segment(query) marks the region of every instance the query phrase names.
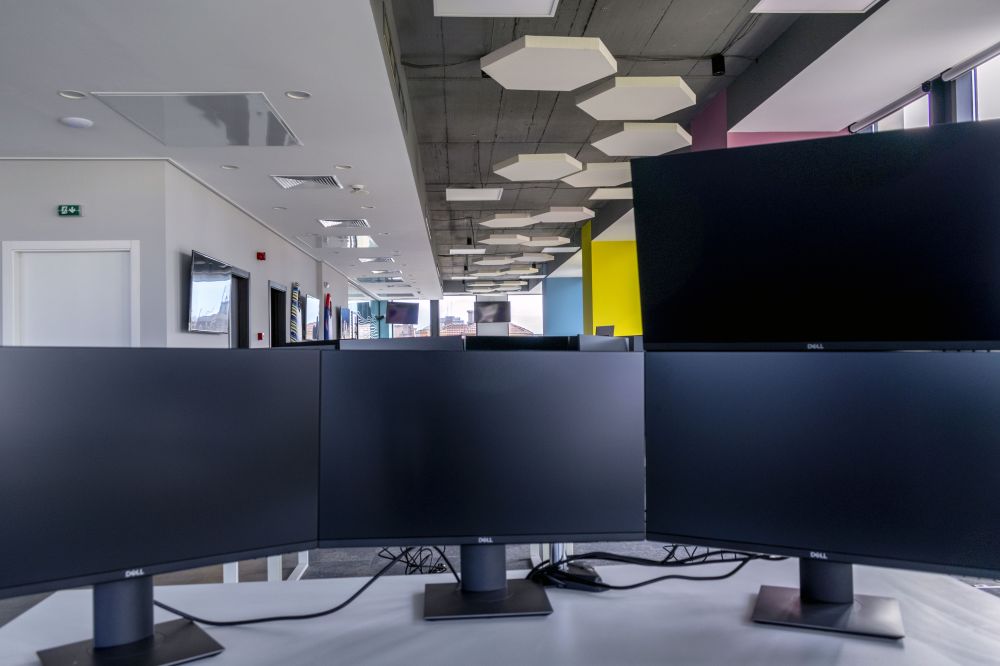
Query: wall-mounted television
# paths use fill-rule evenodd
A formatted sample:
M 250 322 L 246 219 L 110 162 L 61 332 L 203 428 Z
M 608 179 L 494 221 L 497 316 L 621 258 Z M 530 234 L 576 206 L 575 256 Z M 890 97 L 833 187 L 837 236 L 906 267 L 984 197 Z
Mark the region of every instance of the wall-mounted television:
M 386 310 L 386 322 L 389 324 L 402 324 L 417 325 L 419 317 L 419 303 L 393 302 L 388 302 Z
M 230 312 L 232 293 L 232 266 L 193 250 L 191 260 L 190 298 L 188 330 L 191 332 L 228 334 L 230 326 Z
M 474 319 L 475 323 L 509 323 L 511 320 L 511 314 L 510 303 L 507 301 L 478 301 L 474 303 Z

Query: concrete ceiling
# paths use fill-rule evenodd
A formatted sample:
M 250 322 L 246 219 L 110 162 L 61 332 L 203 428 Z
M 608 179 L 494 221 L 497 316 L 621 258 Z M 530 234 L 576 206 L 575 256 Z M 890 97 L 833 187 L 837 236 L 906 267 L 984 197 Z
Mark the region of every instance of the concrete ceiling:
M 270 228 L 353 279 L 368 273 L 356 257 L 368 255 L 395 255 L 410 284 L 426 298 L 438 298 L 441 289 L 417 184 L 381 46 L 382 16 L 369 0 L 169 0 L 88 0 L 84 2 L 33 0 L 0 2 L 0 157 L 165 158 L 174 162 Z M 57 90 L 124 92 L 263 92 L 302 145 L 275 147 L 167 147 L 94 98 L 72 101 L 58 97 Z M 378 250 L 317 250 L 293 240 L 298 236 L 323 230 L 315 220 L 319 218 L 368 218 Z M 337 174 L 347 190 L 284 191 L 267 178 L 271 174 Z M 93 129 L 72 130 L 56 122 L 62 116 L 82 116 L 95 121 Z M 283 95 L 288 90 L 308 90 L 312 99 L 297 101 Z M 363 183 L 371 195 L 351 195 L 349 186 Z M 353 166 L 349 171 L 334 171 L 339 163 Z M 237 165 L 239 170 L 220 170 L 222 164 Z
M 956 64 L 1000 42 L 1000 0 L 889 0 L 733 127 L 738 132 L 839 131 L 901 98 Z
M 619 75 L 681 75 L 698 96 L 700 106 L 729 84 L 795 20 L 795 16 L 750 14 L 757 0 L 562 0 L 554 19 L 434 18 L 432 0 L 394 0 L 402 61 L 405 66 L 426 189 L 434 249 L 442 277 L 462 273 L 467 258 L 450 256 L 447 250 L 504 230 L 485 229 L 477 223 L 497 212 L 541 212 L 551 206 L 603 206 L 601 202 L 588 201 L 592 188 L 574 188 L 559 182 L 512 183 L 492 173 L 491 166 L 520 153 L 566 153 L 584 162 L 616 161 L 589 145 L 594 139 L 610 132 L 615 123 L 596 121 L 574 105 L 577 92 L 510 91 L 481 76 L 478 58 L 525 35 L 544 35 L 600 37 L 619 63 Z M 480 187 L 486 185 L 504 187 L 503 197 L 497 202 L 445 202 L 445 187 Z M 568 236 L 577 242 L 579 225 L 548 224 L 517 230 L 521 233 Z M 712 77 L 709 55 L 722 51 L 728 55 L 726 77 Z M 662 119 L 687 125 L 698 109 L 692 106 Z M 489 254 L 514 254 L 520 248 L 491 245 Z M 455 280 L 444 280 L 445 290 L 462 291 L 465 283 Z M 543 265 L 542 271 L 552 270 L 559 262 Z

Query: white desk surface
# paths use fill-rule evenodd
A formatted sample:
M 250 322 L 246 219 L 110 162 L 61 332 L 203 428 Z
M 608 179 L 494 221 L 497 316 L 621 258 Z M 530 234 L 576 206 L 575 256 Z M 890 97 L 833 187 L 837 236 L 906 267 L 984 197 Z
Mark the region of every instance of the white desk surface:
M 592 594 L 562 590 L 548 590 L 554 613 L 547 617 L 426 622 L 421 619 L 423 584 L 451 580 L 447 575 L 384 577 L 344 611 L 319 619 L 206 630 L 227 648 L 222 654 L 200 663 L 208 665 L 397 664 L 433 665 L 566 664 L 624 665 L 629 664 L 768 664 L 860 664 L 882 666 L 897 664 L 1000 664 L 1000 599 L 946 576 L 855 566 L 855 590 L 860 593 L 894 597 L 900 600 L 907 638 L 893 641 L 754 624 L 748 619 L 760 584 L 797 586 L 797 561 L 774 562 L 753 562 L 731 579 L 714 582 L 668 581 L 636 590 Z M 193 614 L 220 619 L 314 611 L 334 606 L 356 589 L 364 579 L 333 579 L 290 582 L 173 586 L 156 588 L 156 598 Z M 34 651 L 91 637 L 91 594 L 88 590 L 61 591 L 0 629 L 0 664 L 14 666 L 37 664 Z M 630 566 L 602 567 L 606 582 L 621 584 L 655 576 L 663 570 Z M 722 569 L 706 566 L 684 571 L 706 575 Z M 176 619 L 157 608 L 156 621 Z

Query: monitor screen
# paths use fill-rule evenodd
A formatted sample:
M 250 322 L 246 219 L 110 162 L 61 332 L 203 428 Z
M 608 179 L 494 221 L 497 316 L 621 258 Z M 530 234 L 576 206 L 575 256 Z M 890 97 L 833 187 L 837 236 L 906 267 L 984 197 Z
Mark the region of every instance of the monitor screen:
M 319 298 L 306 294 L 304 295 L 305 307 L 304 320 L 305 324 L 303 340 L 323 340 L 323 335 L 322 316 Z
M 417 325 L 419 317 L 419 303 L 393 302 L 388 302 L 386 309 L 386 322 L 389 324 L 404 324 Z
M 140 569 L 147 575 L 208 564 L 299 550 L 316 541 L 317 493 L 319 351 L 20 348 L 0 348 L 0 450 L 0 597 L 122 579 L 126 571 Z
M 673 542 L 720 546 L 809 558 L 813 554 L 836 561 L 993 576 L 1000 572 L 1000 445 L 1000 356 L 992 354 L 929 353 L 785 352 L 750 354 L 734 352 L 645 353 L 648 522 L 649 538 Z
M 511 311 L 509 301 L 478 301 L 474 303 L 474 322 L 478 324 L 481 323 L 509 323 L 511 320 Z
M 1000 120 L 981 123 L 960 123 L 929 128 L 674 155 L 633 161 L 636 229 L 644 339 L 648 349 L 936 349 L 1000 347 L 1000 165 Z
M 188 330 L 192 332 L 215 333 L 228 333 L 230 324 L 230 309 L 232 274 L 231 266 L 211 258 L 198 252 L 192 252 L 191 265 L 190 300 Z
M 323 353 L 320 541 L 332 545 L 527 543 L 543 540 L 607 540 L 643 538 L 644 466 L 641 356 L 627 353 L 582 354 L 536 351 L 463 352 L 421 351 L 389 353 L 387 352 Z M 387 418 L 367 418 L 373 395 Z M 559 390 L 529 390 L 550 383 L 558 376 Z M 386 385 L 418 387 L 419 391 L 388 389 Z

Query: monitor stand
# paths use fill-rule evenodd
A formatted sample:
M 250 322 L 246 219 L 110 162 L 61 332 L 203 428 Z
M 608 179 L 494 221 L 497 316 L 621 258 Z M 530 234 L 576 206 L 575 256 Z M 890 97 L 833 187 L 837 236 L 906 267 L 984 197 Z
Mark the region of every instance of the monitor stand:
M 760 588 L 752 618 L 756 622 L 782 625 L 893 639 L 904 638 L 904 631 L 899 603 L 896 599 L 854 594 L 852 564 L 800 559 L 800 588 L 765 586 Z
M 424 620 L 438 620 L 524 616 L 539 616 L 551 614 L 552 609 L 544 588 L 537 583 L 527 580 L 507 580 L 506 563 L 506 547 L 502 545 L 462 545 L 461 550 L 461 583 L 429 584 L 425 586 L 424 605 Z
M 219 654 L 225 649 L 194 623 L 181 619 L 153 625 L 153 585 L 151 576 L 140 576 L 119 581 L 95 585 L 93 589 L 94 619 L 94 638 L 37 652 L 43 666 L 108 666 L 112 665 L 165 666 L 184 663 Z

